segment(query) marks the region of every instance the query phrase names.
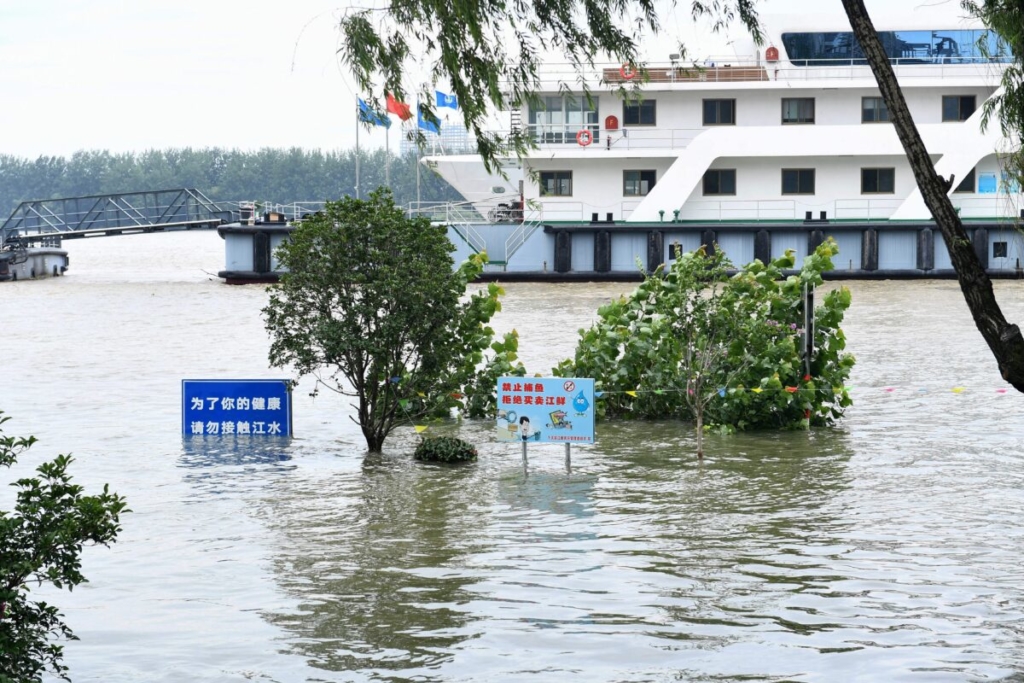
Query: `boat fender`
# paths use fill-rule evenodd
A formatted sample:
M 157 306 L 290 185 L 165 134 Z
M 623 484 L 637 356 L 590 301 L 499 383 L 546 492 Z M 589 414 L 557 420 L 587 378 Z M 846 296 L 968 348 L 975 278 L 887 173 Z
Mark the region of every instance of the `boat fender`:
M 580 146 L 585 147 L 592 143 L 592 133 L 588 130 L 580 130 L 576 135 L 576 141 Z
M 622 79 L 627 80 L 631 80 L 635 77 L 636 73 L 635 69 L 629 64 L 623 64 L 620 68 L 619 72 Z

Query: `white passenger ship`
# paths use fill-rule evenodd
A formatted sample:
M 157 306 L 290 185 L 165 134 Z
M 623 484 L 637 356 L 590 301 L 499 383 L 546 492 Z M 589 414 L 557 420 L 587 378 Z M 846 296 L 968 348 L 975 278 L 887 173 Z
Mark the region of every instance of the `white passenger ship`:
M 593 98 L 559 93 L 559 83 L 574 81 L 571 72 L 544 74 L 542 106 L 511 112 L 512 125 L 525 127 L 539 144 L 526 158 L 506 162 L 509 180 L 486 175 L 477 156 L 433 156 L 425 160 L 491 221 L 482 224 L 450 217 L 452 235 L 462 256 L 486 249 L 492 262 L 487 270 L 503 278 L 618 279 L 637 276 L 637 258 L 650 270 L 671 258 L 675 244 L 687 251 L 714 242 L 736 263 L 775 257 L 791 248 L 804 255 L 829 236 L 839 242 L 836 277 L 940 277 L 954 274 L 945 246 L 926 209 L 869 67 L 864 61 L 844 16 L 765 17 L 766 44 L 758 49 L 751 40 L 731 57 L 717 57 L 686 65 L 676 56 L 646 65 L 646 80 L 624 65 L 605 65 L 588 76 Z M 1000 166 L 1000 157 L 1020 141 L 1001 138 L 996 120 L 982 132 L 982 106 L 996 92 L 1005 65 L 995 38 L 976 23 L 954 15 L 956 2 L 902 16 L 880 15 L 874 18 L 919 129 L 942 177 L 956 176 L 951 196 L 985 265 L 994 276 L 1022 276 L 1024 239 L 1019 231 L 1024 197 Z M 639 83 L 643 100 L 623 100 L 620 91 Z M 989 55 L 979 48 L 979 40 L 988 41 Z

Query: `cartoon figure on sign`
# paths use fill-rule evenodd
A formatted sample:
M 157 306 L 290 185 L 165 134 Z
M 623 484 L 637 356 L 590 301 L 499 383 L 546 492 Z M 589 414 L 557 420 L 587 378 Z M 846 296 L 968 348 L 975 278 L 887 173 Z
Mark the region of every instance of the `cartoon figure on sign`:
M 534 431 L 531 425 L 529 417 L 523 415 L 519 420 L 519 429 L 522 441 L 535 440 L 539 440 L 540 436 L 540 431 Z
M 584 394 L 582 389 L 573 400 L 573 406 L 579 416 L 585 414 L 590 405 Z

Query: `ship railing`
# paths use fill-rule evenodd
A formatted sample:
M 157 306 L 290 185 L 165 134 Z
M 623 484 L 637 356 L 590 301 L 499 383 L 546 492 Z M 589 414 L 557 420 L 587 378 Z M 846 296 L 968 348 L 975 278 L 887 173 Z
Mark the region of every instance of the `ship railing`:
M 904 202 L 906 198 L 848 198 L 818 203 L 790 200 L 709 200 L 688 201 L 682 208 L 677 216 L 667 211 L 663 218 L 663 222 L 686 221 L 733 221 L 808 220 L 818 220 L 823 217 L 830 220 L 888 220 Z M 1024 195 L 1000 193 L 984 197 L 952 195 L 952 201 L 963 219 L 976 218 L 1017 217 L 1024 206 Z M 602 208 L 587 206 L 579 220 L 587 220 L 591 217 L 586 212 L 595 212 Z M 624 207 L 623 217 L 628 218 L 631 211 L 627 212 Z M 550 212 L 545 210 L 545 218 L 550 219 Z M 572 220 L 563 216 L 562 220 Z
M 795 201 L 789 200 L 732 200 L 726 201 L 703 200 L 687 202 L 679 214 L 679 220 L 728 221 L 791 220 L 797 218 L 799 210 Z M 676 219 L 674 215 L 665 217 L 666 222 Z
M 891 62 L 897 79 L 921 78 L 939 80 L 953 77 L 979 79 L 983 82 L 997 82 L 1004 68 L 1004 63 L 997 61 L 970 61 L 922 64 L 918 61 L 894 59 Z M 867 79 L 874 80 L 873 74 L 869 66 L 861 60 L 812 60 L 813 64 L 806 67 L 780 63 L 768 68 L 769 80 L 787 82 L 818 80 L 844 80 Z
M 460 202 L 424 201 L 409 202 L 406 207 L 407 214 L 411 217 L 420 216 L 426 216 L 433 222 L 449 224 L 469 224 L 486 222 L 471 202 L 465 201 Z
M 689 61 L 653 61 L 643 65 L 639 72 L 632 72 L 619 64 L 596 64 L 582 74 L 583 82 L 591 89 L 639 85 L 656 85 L 661 88 L 698 83 L 729 83 L 798 80 L 874 78 L 866 61 L 862 56 L 791 59 L 781 55 L 779 59 L 769 60 L 763 54 L 748 55 L 712 55 Z M 956 55 L 936 54 L 889 58 L 898 78 L 919 77 L 942 79 L 952 76 L 999 76 L 1006 65 L 1014 60 L 1009 54 L 989 57 L 978 54 L 965 53 Z M 535 88 L 536 92 L 561 92 L 565 86 L 579 90 L 580 75 L 570 63 L 545 64 Z
M 999 193 L 981 197 L 952 197 L 952 201 L 960 216 L 965 219 L 980 218 L 1007 217 L 1020 221 L 1024 216 L 1024 196 L 1020 193 Z
M 883 199 L 879 198 L 869 198 L 867 199 L 837 199 L 833 204 L 832 210 L 828 212 L 829 216 L 839 220 L 857 219 L 862 220 L 882 220 L 887 219 L 906 201 L 902 198 Z
M 283 217 L 287 222 L 299 221 L 308 216 L 323 210 L 325 205 L 325 201 L 300 201 L 285 203 L 255 200 L 232 200 L 220 202 L 220 204 L 237 207 L 236 213 L 243 209 L 254 211 L 254 220 L 262 221 L 264 214 L 273 213 Z
M 608 129 L 595 124 L 529 124 L 525 129 L 537 144 L 546 147 L 563 146 L 579 150 L 588 150 L 601 151 L 611 149 L 635 150 L 640 149 L 678 149 L 687 147 L 704 129 L 698 128 L 665 128 L 655 127 L 641 128 L 633 127 Z
M 431 222 L 446 225 L 454 229 L 470 246 L 475 252 L 480 253 L 486 251 L 486 241 L 475 226 L 484 223 L 483 219 L 470 202 L 426 202 L 409 202 L 406 209 L 407 215 L 411 217 L 422 216 L 429 218 Z

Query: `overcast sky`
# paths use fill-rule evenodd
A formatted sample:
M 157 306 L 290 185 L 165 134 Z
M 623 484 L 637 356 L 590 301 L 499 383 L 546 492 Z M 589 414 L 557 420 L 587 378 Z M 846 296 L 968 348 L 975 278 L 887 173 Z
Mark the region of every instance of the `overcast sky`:
M 355 98 L 351 78 L 340 69 L 336 56 L 339 0 L 0 0 L 0 152 L 34 158 L 42 154 L 69 154 L 81 149 L 142 150 L 151 148 L 220 146 L 248 149 L 263 147 L 350 148 L 355 144 L 354 108 Z M 663 40 L 684 39 L 695 53 L 719 53 L 729 36 L 712 38 L 706 30 L 693 31 L 686 0 L 663 15 L 666 30 Z M 761 12 L 841 10 L 838 0 L 761 0 Z M 363 145 L 384 146 L 384 129 L 360 133 Z M 872 0 L 868 7 L 901 5 L 910 9 L 922 4 L 916 0 Z M 393 126 L 391 144 L 397 147 L 399 131 Z
M 354 93 L 337 66 L 336 1 L 326 0 L 0 0 L 0 152 L 33 157 L 43 154 L 67 154 L 80 149 L 137 150 L 177 146 L 254 148 L 265 146 L 294 146 L 329 149 L 354 145 Z

